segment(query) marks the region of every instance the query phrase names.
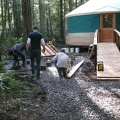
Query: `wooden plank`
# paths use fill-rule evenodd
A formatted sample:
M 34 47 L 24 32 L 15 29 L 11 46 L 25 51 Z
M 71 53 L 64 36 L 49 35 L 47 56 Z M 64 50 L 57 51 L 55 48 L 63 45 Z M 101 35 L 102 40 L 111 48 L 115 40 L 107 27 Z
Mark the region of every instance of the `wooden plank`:
M 98 36 L 99 30 L 97 29 L 94 34 L 94 39 L 92 49 L 90 53 L 89 59 L 91 59 L 92 56 L 95 51 L 95 46 L 97 46 L 98 38 Z
M 104 71 L 97 71 L 97 79 L 114 79 L 112 80 L 117 79 L 119 79 L 120 77 L 120 53 L 115 43 L 98 43 L 97 48 L 97 62 L 99 61 L 103 61 L 104 69 Z
M 46 42 L 45 46 L 45 50 L 44 54 L 41 50 L 41 56 L 46 57 L 54 56 L 59 50 L 52 45 L 53 44 L 47 44 Z
M 109 81 L 107 80 L 112 81 L 114 81 L 112 80 L 116 81 L 120 80 L 120 78 L 116 77 L 118 78 L 113 78 L 109 77 L 111 78 L 107 78 L 103 77 L 105 78 L 99 77 L 101 78 L 97 77 L 97 80 L 102 81 Z
M 72 77 L 72 76 L 83 63 L 84 61 L 83 59 L 82 61 L 77 64 L 77 65 L 73 67 L 71 71 L 68 73 L 67 77 L 70 77 L 68 78 Z
M 92 44 L 97 45 L 98 40 L 99 30 L 97 29 L 94 34 L 94 43 Z

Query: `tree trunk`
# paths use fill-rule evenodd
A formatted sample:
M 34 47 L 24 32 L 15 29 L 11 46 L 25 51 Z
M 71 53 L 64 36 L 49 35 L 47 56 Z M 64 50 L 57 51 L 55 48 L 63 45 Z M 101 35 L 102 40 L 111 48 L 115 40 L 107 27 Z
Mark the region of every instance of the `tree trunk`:
M 44 20 L 45 16 L 44 18 L 44 11 L 43 0 L 39 0 L 39 10 L 40 16 L 39 14 L 40 22 L 40 31 L 44 34 L 45 33 Z
M 60 0 L 60 35 L 62 40 L 64 40 L 64 26 L 63 13 L 63 0 Z
M 84 0 L 81 0 L 79 4 L 82 5 L 84 2 Z
M 78 0 L 75 0 L 75 6 L 77 9 L 78 5 Z
M 32 21 L 32 25 L 33 27 L 35 22 L 34 9 L 34 0 L 32 0 L 31 3 L 31 13 Z
M 72 0 L 69 0 L 69 12 L 73 11 L 72 10 L 72 5 L 73 7 L 72 3 Z
M 1 39 L 4 40 L 6 29 L 6 23 L 7 9 L 7 3 L 8 5 L 7 0 L 2 1 L 2 0 L 1 1 L 1 7 L 3 4 L 2 11 L 2 26 Z
M 66 0 L 64 0 L 64 17 L 66 14 Z
M 6 32 L 6 23 L 7 9 L 7 0 L 3 0 L 5 1 L 1 0 L 1 8 L 2 18 L 2 22 L 1 20 L 2 24 L 2 28 L 0 38 L 0 62 L 2 60 L 1 56 L 2 54 L 2 50 L 3 52 L 2 47 L 2 42 L 4 41 Z
M 20 2 L 16 1 L 18 0 L 13 0 L 13 12 L 14 26 L 14 38 L 15 36 L 18 40 L 21 36 L 22 32 L 22 28 L 21 23 L 22 25 L 21 20 L 21 6 Z
M 31 0 L 22 0 L 22 9 L 23 23 L 23 37 L 24 43 L 26 43 L 27 37 L 29 33 L 32 29 L 32 24 L 31 11 Z
M 11 8 L 11 2 L 9 0 L 8 9 L 8 35 L 10 35 L 11 31 L 11 24 L 12 16 L 10 12 Z
M 53 32 L 52 25 L 51 12 L 50 6 L 48 6 L 48 9 L 49 13 L 48 11 L 49 15 L 49 22 L 50 26 L 49 31 L 50 29 L 50 36 L 52 40 L 53 36 Z

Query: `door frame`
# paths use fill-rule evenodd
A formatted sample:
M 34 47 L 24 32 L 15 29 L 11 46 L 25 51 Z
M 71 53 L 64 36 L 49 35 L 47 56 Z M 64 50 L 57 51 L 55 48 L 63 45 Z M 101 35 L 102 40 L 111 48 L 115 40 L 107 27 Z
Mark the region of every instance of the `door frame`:
M 115 28 L 115 13 L 103 13 L 103 14 L 100 14 L 100 41 L 99 42 L 114 42 L 114 32 L 113 29 Z M 104 26 L 103 26 L 103 16 L 105 16 L 105 15 L 112 15 L 113 17 L 112 27 L 109 28 L 104 28 Z M 106 39 L 106 37 L 108 37 L 108 40 Z M 105 38 L 105 39 L 104 39 Z M 106 40 L 105 39 L 106 39 Z M 110 40 L 109 39 L 110 39 Z

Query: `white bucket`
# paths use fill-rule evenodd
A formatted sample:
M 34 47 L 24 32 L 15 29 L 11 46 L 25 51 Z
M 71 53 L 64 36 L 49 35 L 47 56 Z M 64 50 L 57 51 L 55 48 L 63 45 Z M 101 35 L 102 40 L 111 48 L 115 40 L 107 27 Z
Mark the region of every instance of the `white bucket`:
M 65 53 L 69 53 L 69 48 L 63 48 L 65 49 Z
M 74 52 L 74 48 L 70 48 L 70 52 L 73 53 Z
M 75 48 L 75 53 L 79 53 L 79 48 Z

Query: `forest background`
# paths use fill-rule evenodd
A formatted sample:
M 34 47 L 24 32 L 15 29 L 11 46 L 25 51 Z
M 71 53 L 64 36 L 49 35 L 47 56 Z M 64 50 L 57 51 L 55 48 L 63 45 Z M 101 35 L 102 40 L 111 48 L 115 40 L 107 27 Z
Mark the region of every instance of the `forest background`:
M 42 33 L 45 38 L 45 41 L 48 42 L 49 40 L 57 42 L 62 41 L 64 44 L 65 40 L 65 15 L 84 3 L 88 1 L 89 0 L 0 0 L 0 60 L 2 59 L 2 55 L 4 55 L 10 46 L 14 45 L 13 44 L 21 42 L 26 43 L 28 33 L 31 31 L 33 26 L 38 26 L 39 29 Z
M 52 41 L 55 43 L 59 44 L 59 42 L 64 44 L 65 42 L 65 15 L 84 3 L 88 1 L 89 0 L 0 0 L 0 119 L 6 118 L 8 115 L 8 119 L 11 120 L 7 110 L 11 110 L 10 111 L 14 110 L 18 110 L 18 114 L 21 108 L 21 104 L 19 103 L 26 103 L 27 106 L 29 101 L 25 98 L 25 100 L 22 99 L 23 97 L 31 97 L 37 90 L 38 89 L 36 84 L 31 82 L 29 79 L 30 75 L 20 75 L 13 71 L 9 69 L 10 56 L 8 55 L 8 51 L 14 44 L 19 43 L 24 43 L 26 44 L 28 34 L 32 31 L 32 26 L 37 26 L 42 33 L 45 39 L 45 42 Z

